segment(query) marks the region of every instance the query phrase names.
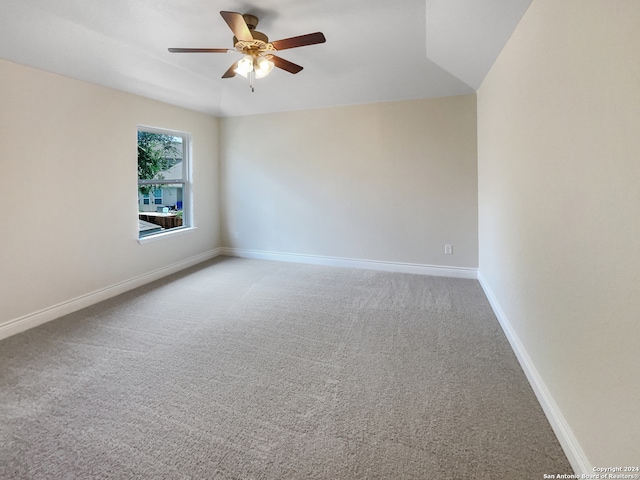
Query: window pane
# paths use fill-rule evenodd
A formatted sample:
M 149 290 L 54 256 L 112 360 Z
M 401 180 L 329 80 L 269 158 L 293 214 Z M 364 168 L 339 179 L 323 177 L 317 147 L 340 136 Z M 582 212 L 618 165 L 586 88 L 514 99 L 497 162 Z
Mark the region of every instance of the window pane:
M 138 178 L 142 180 L 181 180 L 183 177 L 183 138 L 179 136 L 141 131 L 138 131 Z
M 184 226 L 183 221 L 183 197 L 184 185 L 149 185 L 154 200 L 151 205 L 147 203 L 149 199 L 140 194 L 139 198 L 143 201 L 139 203 L 139 236 L 141 237 L 163 232 L 164 231 Z M 159 199 L 156 195 L 160 195 Z

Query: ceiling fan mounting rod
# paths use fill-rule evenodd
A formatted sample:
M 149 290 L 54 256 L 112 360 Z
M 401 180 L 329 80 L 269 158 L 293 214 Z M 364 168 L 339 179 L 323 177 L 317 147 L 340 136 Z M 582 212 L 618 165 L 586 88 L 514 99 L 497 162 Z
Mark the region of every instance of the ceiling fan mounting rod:
M 259 20 L 256 16 L 249 14 L 243 14 L 242 16 L 249 30 L 252 31 L 257 27 Z

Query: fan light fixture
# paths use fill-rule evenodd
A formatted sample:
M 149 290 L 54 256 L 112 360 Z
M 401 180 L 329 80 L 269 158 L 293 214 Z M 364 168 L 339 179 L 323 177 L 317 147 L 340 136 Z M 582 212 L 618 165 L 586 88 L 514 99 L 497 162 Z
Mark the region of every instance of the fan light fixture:
M 234 71 L 239 74 L 247 78 L 248 74 L 253 70 L 253 60 L 251 56 L 245 55 L 242 59 L 237 62 L 237 66 Z
M 242 59 L 237 62 L 237 66 L 234 70 L 234 72 L 248 79 L 249 77 L 250 87 L 253 93 L 254 90 L 253 83 L 254 78 L 257 79 L 266 77 L 271 72 L 274 67 L 274 62 L 263 56 L 259 56 L 245 55 Z
M 274 67 L 274 63 L 265 57 L 259 56 L 256 61 L 257 67 L 255 70 L 256 78 L 262 78 L 267 76 L 271 72 Z

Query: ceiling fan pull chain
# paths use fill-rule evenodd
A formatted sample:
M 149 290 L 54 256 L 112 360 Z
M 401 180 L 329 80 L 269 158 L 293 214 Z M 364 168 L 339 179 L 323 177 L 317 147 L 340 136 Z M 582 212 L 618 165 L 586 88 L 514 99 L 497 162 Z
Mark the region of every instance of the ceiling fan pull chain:
M 254 92 L 254 84 L 253 86 L 255 75 L 255 70 L 252 69 L 249 73 L 248 75 L 249 77 L 249 85 L 251 89 L 252 92 Z

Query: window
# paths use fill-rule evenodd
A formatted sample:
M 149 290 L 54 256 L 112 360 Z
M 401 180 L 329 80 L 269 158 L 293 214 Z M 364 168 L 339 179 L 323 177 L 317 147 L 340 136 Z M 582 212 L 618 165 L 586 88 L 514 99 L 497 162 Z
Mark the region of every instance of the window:
M 185 133 L 146 127 L 138 127 L 138 209 L 139 239 L 176 229 L 180 229 L 191 226 L 190 177 L 190 136 Z

